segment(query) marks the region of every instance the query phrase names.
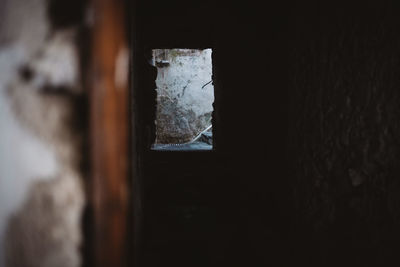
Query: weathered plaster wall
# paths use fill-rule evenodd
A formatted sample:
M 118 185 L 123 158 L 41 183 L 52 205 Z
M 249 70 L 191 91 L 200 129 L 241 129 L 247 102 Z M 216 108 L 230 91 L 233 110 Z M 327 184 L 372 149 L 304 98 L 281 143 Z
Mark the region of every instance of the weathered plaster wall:
M 82 163 L 83 123 L 85 116 L 81 108 L 85 98 L 82 88 L 80 67 L 82 62 L 79 55 L 82 44 L 80 34 L 82 27 L 82 11 L 84 4 L 75 1 L 14 0 L 0 0 L 0 7 L 0 242 L 0 267 L 28 266 L 69 267 L 80 266 L 81 258 L 79 251 L 81 242 L 80 218 L 84 202 L 81 167 Z M 63 16 L 57 15 L 61 8 Z M 67 4 L 69 8 L 61 7 Z
M 157 89 L 157 103 L 156 136 L 156 143 L 180 143 L 189 141 L 211 125 L 211 114 L 213 109 L 212 104 L 214 100 L 214 89 L 212 83 L 205 85 L 212 80 L 212 74 L 211 49 L 198 50 L 184 49 L 155 49 L 153 52 L 153 62 L 157 67 L 158 72 L 156 81 Z M 157 65 L 157 62 L 169 61 L 169 65 L 163 66 Z

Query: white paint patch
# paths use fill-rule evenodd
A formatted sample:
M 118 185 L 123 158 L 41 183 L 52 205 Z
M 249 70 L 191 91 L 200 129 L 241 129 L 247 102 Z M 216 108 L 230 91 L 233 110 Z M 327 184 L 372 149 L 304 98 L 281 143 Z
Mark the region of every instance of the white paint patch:
M 21 205 L 29 188 L 34 180 L 40 178 L 53 177 L 57 169 L 54 152 L 26 129 L 21 126 L 11 111 L 10 103 L 6 91 L 9 83 L 15 76 L 17 68 L 24 57 L 24 51 L 15 46 L 14 48 L 4 48 L 0 50 L 0 267 L 4 266 L 4 232 L 9 216 L 18 209 Z
M 80 219 L 84 198 L 79 173 L 74 172 L 70 158 L 76 158 L 73 129 L 68 128 L 66 121 L 71 107 L 69 102 L 60 95 L 47 94 L 36 91 L 45 85 L 55 90 L 59 87 L 66 88 L 74 93 L 80 93 L 79 55 L 76 49 L 76 30 L 68 29 L 61 32 L 51 32 L 47 14 L 48 0 L 0 0 L 0 267 L 5 267 L 5 245 L 12 250 L 7 250 L 7 259 L 12 261 L 8 266 L 73 267 L 80 266 Z M 28 67 L 33 70 L 33 80 L 23 81 L 18 77 L 18 70 L 21 66 Z
M 54 87 L 59 87 L 61 86 L 70 88 L 77 88 L 77 84 L 79 83 L 79 59 L 77 50 L 74 43 L 75 41 L 74 31 L 64 31 L 62 32 L 58 32 L 41 50 L 42 53 L 39 58 L 34 58 L 31 66 L 37 74 L 35 77 L 36 79 L 34 82 L 36 88 L 39 88 L 45 85 L 50 85 Z

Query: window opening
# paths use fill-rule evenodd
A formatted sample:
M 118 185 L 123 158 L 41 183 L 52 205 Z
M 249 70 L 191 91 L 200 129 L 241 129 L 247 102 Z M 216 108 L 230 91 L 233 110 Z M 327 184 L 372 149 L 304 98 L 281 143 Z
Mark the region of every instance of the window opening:
M 155 126 L 156 130 L 156 138 L 152 148 L 154 150 L 171 150 L 175 151 L 184 150 L 212 150 L 212 117 L 214 97 L 214 89 L 212 81 L 212 58 L 211 60 L 212 49 L 152 49 L 152 65 L 157 68 L 157 76 L 156 80 L 157 92 L 157 102 Z

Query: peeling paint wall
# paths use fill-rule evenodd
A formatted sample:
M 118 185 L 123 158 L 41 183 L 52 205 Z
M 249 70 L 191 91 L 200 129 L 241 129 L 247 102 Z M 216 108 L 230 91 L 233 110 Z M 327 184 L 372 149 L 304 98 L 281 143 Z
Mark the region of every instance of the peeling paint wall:
M 79 251 L 82 239 L 80 222 L 84 201 L 82 177 L 82 147 L 84 140 L 84 121 L 86 116 L 81 107 L 85 101 L 85 95 L 82 89 L 82 80 L 80 51 L 83 43 L 81 37 L 83 17 L 75 14 L 83 14 L 84 2 L 71 1 L 19 0 L 0 0 L 0 7 L 0 242 L 0 266 L 48 266 L 71 267 L 80 266 L 81 258 Z M 61 8 L 65 17 L 61 17 L 56 14 Z M 61 7 L 69 4 L 69 10 Z
M 212 78 L 212 74 L 211 49 L 198 50 L 186 49 L 155 49 L 153 52 L 153 65 L 157 66 L 158 73 L 156 81 L 157 89 L 157 108 L 156 131 L 156 143 L 181 143 L 189 141 L 211 125 L 211 114 L 213 109 L 212 105 L 214 100 L 214 91 L 213 84 L 209 83 Z

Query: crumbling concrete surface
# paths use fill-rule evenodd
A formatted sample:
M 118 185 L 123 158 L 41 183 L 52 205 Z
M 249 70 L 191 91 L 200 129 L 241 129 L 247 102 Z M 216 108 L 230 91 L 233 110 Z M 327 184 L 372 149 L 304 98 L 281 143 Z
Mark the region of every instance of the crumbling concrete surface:
M 83 125 L 85 114 L 80 113 L 85 97 L 82 89 L 80 68 L 82 61 L 78 54 L 83 44 L 80 35 L 82 28 L 82 18 L 64 9 L 62 21 L 58 21 L 52 12 L 57 12 L 66 1 L 24 0 L 0 0 L 0 236 L 0 267 L 73 267 L 81 265 L 80 245 L 82 240 L 80 223 L 84 202 L 81 167 L 82 163 Z M 84 5 L 72 0 L 71 7 L 79 14 Z M 73 19 L 68 19 L 69 14 L 73 14 Z
M 188 49 L 155 49 L 153 52 L 153 63 L 157 68 L 158 72 L 156 81 L 157 89 L 157 105 L 156 128 L 156 143 L 164 144 L 173 143 L 182 143 L 190 141 L 209 126 L 211 125 L 211 116 L 213 109 L 212 105 L 214 100 L 214 90 L 212 82 L 212 76 L 211 49 L 198 50 Z

